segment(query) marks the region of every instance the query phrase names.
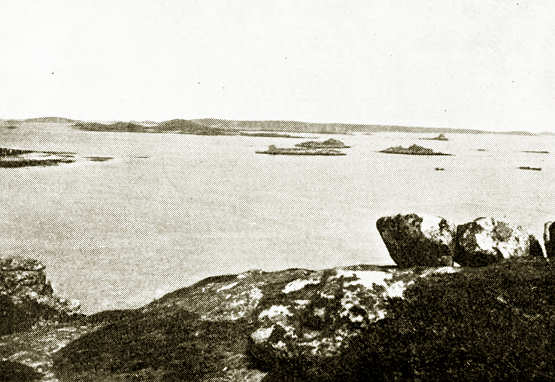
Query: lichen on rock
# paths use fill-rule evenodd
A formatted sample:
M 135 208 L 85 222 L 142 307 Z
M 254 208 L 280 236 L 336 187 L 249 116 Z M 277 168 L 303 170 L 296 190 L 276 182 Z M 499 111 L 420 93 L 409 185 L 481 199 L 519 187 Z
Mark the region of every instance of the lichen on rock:
M 531 256 L 543 257 L 543 251 L 537 239 L 531 234 L 523 228 L 514 224 L 497 220 L 491 217 L 481 217 L 457 227 L 456 242 L 454 261 L 463 266 L 482 266 L 502 261 L 503 260 L 516 257 Z

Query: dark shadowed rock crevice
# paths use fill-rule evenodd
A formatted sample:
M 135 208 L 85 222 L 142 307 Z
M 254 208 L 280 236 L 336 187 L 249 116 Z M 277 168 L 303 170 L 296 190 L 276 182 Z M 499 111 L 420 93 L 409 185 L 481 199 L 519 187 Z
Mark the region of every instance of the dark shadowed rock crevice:
M 546 256 L 550 259 L 555 259 L 555 222 L 551 221 L 545 223 L 544 230 L 544 240 L 546 251 Z

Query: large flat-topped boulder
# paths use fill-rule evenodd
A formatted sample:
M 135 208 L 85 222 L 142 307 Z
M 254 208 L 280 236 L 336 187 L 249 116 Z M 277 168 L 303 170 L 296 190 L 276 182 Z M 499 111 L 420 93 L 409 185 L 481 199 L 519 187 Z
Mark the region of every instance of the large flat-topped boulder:
M 497 220 L 491 217 L 481 217 L 457 227 L 456 242 L 454 261 L 458 263 L 462 266 L 482 266 L 502 261 L 510 258 L 528 256 L 543 256 L 543 251 L 537 239 L 527 231 L 520 226 L 510 223 Z
M 555 258 L 555 222 L 551 221 L 545 223 L 544 228 L 544 240 L 547 258 L 551 259 Z
M 450 265 L 452 260 L 454 245 L 455 226 L 442 217 L 430 215 L 419 215 L 414 213 L 382 217 L 376 223 L 377 228 L 393 261 L 400 267 L 423 266 L 435 266 Z

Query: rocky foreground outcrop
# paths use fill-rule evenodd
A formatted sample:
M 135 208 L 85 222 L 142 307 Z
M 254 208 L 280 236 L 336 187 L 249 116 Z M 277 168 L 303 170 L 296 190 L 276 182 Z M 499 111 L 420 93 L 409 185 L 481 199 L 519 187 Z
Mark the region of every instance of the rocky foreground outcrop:
M 139 309 L 103 312 L 64 324 L 37 327 L 29 331 L 3 336 L 0 341 L 0 355 L 10 367 L 25 364 L 41 374 L 37 381 L 238 381 L 258 382 L 263 381 L 474 380 L 509 379 L 544 380 L 555 375 L 550 367 L 554 360 L 549 333 L 555 308 L 553 268 L 547 262 L 526 258 L 516 258 L 511 261 L 479 268 L 415 267 L 408 269 L 363 265 L 316 271 L 295 269 L 273 272 L 251 271 L 239 274 L 211 277 L 167 295 Z
M 389 298 L 402 296 L 404 290 L 418 279 L 435 273 L 456 272 L 452 267 L 403 270 L 392 267 L 366 266 L 354 266 L 317 271 L 294 269 L 276 272 L 249 271 L 241 274 L 209 278 L 187 288 L 171 293 L 139 310 L 125 313 L 107 327 L 84 336 L 60 351 L 56 356 L 56 368 L 68 381 L 85 377 L 95 380 L 111 377 L 128 378 L 136 374 L 136 366 L 141 370 L 140 375 L 148 380 L 169 380 L 260 381 L 270 371 L 289 363 L 302 362 L 318 363 L 330 357 L 339 356 L 342 346 L 347 339 L 355 337 L 370 324 L 386 316 L 385 302 Z M 200 348 L 204 359 L 194 352 Z M 164 369 L 155 367 L 165 363 Z M 212 360 L 209 366 L 205 360 Z
M 139 309 L 101 312 L 90 316 L 73 317 L 71 321 L 53 322 L 60 317 L 70 317 L 69 303 L 53 296 L 41 264 L 33 260 L 11 259 L 2 261 L 4 297 L 11 304 L 35 296 L 47 309 L 32 328 L 0 337 L 0 372 L 30 376 L 38 381 L 180 381 L 223 382 L 297 381 L 538 380 L 555 380 L 555 355 L 552 351 L 553 318 L 555 314 L 555 277 L 551 263 L 543 258 L 531 256 L 537 249 L 528 234 L 520 228 L 490 219 L 481 218 L 458 227 L 438 217 L 409 214 L 383 218 L 377 224 L 384 240 L 407 266 L 360 265 L 322 270 L 292 269 L 274 272 L 256 270 L 234 275 L 215 276 L 171 293 Z M 446 266 L 465 243 L 468 258 L 457 258 L 462 266 Z M 15 330 L 30 328 L 26 324 Z M 420 261 L 428 266 L 415 266 Z
M 46 277 L 44 265 L 33 259 L 13 257 L 0 259 L 0 335 L 7 334 L 28 329 L 41 321 L 58 321 L 67 320 L 79 310 L 79 304 L 77 300 L 68 300 L 55 296 L 52 288 Z
M 526 258 L 516 258 L 511 261 L 480 268 L 422 267 L 400 269 L 396 267 L 354 266 L 317 271 L 294 269 L 276 272 L 253 271 L 240 274 L 208 278 L 192 286 L 174 292 L 138 310 L 101 313 L 86 319 L 99 328 L 72 342 L 53 355 L 54 374 L 62 381 L 253 381 L 484 380 L 543 380 L 553 376 L 550 330 L 555 307 L 553 270 L 547 262 Z

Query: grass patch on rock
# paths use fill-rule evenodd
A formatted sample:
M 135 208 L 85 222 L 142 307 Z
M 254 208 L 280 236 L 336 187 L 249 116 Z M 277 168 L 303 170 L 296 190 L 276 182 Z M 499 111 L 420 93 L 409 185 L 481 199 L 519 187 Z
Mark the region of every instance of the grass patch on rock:
M 226 367 L 227 360 L 238 353 L 243 354 L 250 327 L 244 320 L 216 322 L 199 320 L 197 315 L 184 311 L 177 311 L 170 314 L 157 312 L 126 314 L 117 311 L 110 315 L 114 321 L 93 332 L 86 335 L 71 343 L 55 355 L 54 364 L 58 376 L 62 381 L 135 380 L 164 381 L 198 381 L 208 376 L 216 376 Z M 96 317 L 102 321 L 109 317 Z
M 0 361 L 0 382 L 29 382 L 38 381 L 42 376 L 41 374 L 36 372 L 33 368 L 16 362 L 6 361 Z

